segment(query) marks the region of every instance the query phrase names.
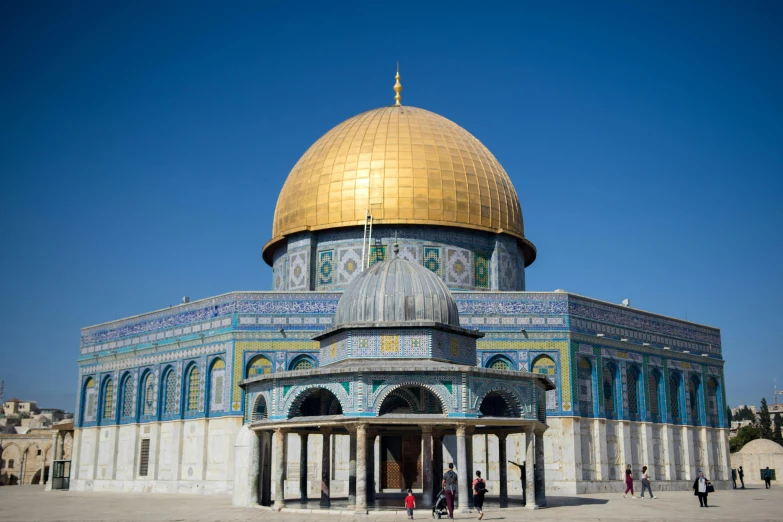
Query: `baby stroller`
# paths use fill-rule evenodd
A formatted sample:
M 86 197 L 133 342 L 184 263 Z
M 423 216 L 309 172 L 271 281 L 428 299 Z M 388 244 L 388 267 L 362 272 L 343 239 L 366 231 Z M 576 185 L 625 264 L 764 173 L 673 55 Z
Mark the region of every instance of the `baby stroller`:
M 442 516 L 448 516 L 447 503 L 445 493 L 442 489 L 437 496 L 434 505 L 432 509 L 432 519 L 436 518 L 441 519 Z

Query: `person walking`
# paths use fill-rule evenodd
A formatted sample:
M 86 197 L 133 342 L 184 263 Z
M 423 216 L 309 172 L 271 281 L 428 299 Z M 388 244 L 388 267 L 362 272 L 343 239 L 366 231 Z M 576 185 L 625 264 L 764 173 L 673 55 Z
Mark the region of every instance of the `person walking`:
M 623 497 L 626 498 L 628 492 L 630 491 L 632 500 L 637 497 L 634 497 L 633 484 L 632 472 L 630 464 L 628 465 L 625 471 L 625 482 L 626 488 Z
M 733 487 L 733 489 L 737 489 L 737 482 L 736 484 L 737 478 L 737 473 L 736 469 L 732 468 L 731 472 Z
M 413 494 L 411 489 L 407 489 L 407 495 L 405 499 L 405 506 L 409 520 L 413 520 L 413 511 L 416 505 L 415 502 L 415 498 Z
M 741 489 L 745 489 L 744 480 L 744 474 L 743 467 L 741 466 L 739 466 L 738 473 L 739 478 L 741 482 Z
M 771 487 L 771 471 L 768 466 L 767 466 L 764 472 L 764 478 L 766 489 L 770 489 Z
M 705 478 L 703 472 L 699 472 L 699 477 L 695 481 L 693 487 L 695 497 L 696 495 L 699 499 L 700 507 L 708 507 L 707 501 L 708 493 L 708 489 L 711 484 L 710 481 Z
M 485 482 L 481 476 L 481 472 L 477 470 L 475 473 L 476 477 L 472 483 L 474 498 L 473 496 L 474 506 L 479 513 L 478 521 L 482 519 L 484 515 L 483 508 L 484 496 L 487 491 Z
M 649 477 L 648 468 L 647 466 L 643 466 L 642 471 L 642 478 L 641 483 L 642 487 L 641 492 L 641 498 L 644 498 L 645 487 L 648 490 L 652 499 L 657 498 L 653 494 Z
M 453 519 L 454 500 L 457 490 L 458 477 L 456 471 L 455 473 L 453 463 L 448 463 L 448 469 L 443 476 L 442 487 L 446 497 L 448 514 L 449 514 L 449 519 Z

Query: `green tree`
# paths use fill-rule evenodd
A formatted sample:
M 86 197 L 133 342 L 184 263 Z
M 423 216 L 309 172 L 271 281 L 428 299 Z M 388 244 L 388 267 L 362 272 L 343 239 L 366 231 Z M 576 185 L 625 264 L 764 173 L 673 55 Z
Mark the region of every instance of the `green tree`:
M 774 425 L 773 440 L 779 444 L 783 445 L 783 435 L 782 431 L 783 427 L 783 419 L 781 419 L 780 413 L 776 413 L 774 417 Z
M 759 438 L 759 429 L 755 424 L 750 424 L 740 428 L 737 433 L 737 435 L 729 440 L 731 453 L 734 453 L 740 450 L 746 444 L 751 441 Z
M 759 434 L 760 438 L 768 439 L 772 439 L 773 435 L 772 425 L 772 421 L 770 413 L 767 404 L 766 399 L 762 397 L 761 403 L 761 407 L 759 423 Z
M 732 420 L 732 416 L 731 407 L 727 406 L 726 409 L 726 417 L 727 423 L 730 427 L 733 419 Z

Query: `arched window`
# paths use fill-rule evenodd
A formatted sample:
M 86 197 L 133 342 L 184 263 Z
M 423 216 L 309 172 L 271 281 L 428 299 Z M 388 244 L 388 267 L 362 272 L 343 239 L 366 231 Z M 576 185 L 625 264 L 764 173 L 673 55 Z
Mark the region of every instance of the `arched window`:
M 179 409 L 179 405 L 177 401 L 177 382 L 176 375 L 173 369 L 169 369 L 164 378 L 163 383 L 163 390 L 162 394 L 163 402 L 163 414 L 171 414 L 178 413 Z
M 126 374 L 123 380 L 122 393 L 122 402 L 121 417 L 126 419 L 132 417 L 134 413 L 133 410 L 133 379 L 130 374 Z
M 267 414 L 266 403 L 264 396 L 260 394 L 256 398 L 252 413 L 252 421 L 262 420 L 267 418 Z
M 487 361 L 487 367 L 492 369 L 505 370 L 513 370 L 513 364 L 510 359 L 504 356 L 500 355 L 496 355 Z
M 210 371 L 210 376 L 209 407 L 209 411 L 214 412 L 223 411 L 225 408 L 224 399 L 225 389 L 225 364 L 223 359 L 217 358 L 212 363 Z
M 90 377 L 85 381 L 84 388 L 82 419 L 83 422 L 91 422 L 96 420 L 97 398 L 97 387 L 94 379 Z
M 670 422 L 678 423 L 682 421 L 681 415 L 680 404 L 681 391 L 680 387 L 681 381 L 679 375 L 676 373 L 671 373 L 669 380 L 669 409 L 671 417 Z
M 707 407 L 707 414 L 709 425 L 713 427 L 720 427 L 720 417 L 719 413 L 722 409 L 719 407 L 718 392 L 718 384 L 715 378 L 709 377 L 706 382 L 707 402 L 706 409 Z
M 602 383 L 604 398 L 604 410 L 607 418 L 615 418 L 616 414 L 615 387 L 615 376 L 616 374 L 614 365 L 610 363 L 604 366 Z
M 107 420 L 111 419 L 113 414 L 114 392 L 113 381 L 111 378 L 107 378 L 105 382 L 102 400 L 103 407 L 102 414 L 102 419 Z
M 9 469 L 13 469 L 15 464 L 15 460 L 14 459 L 10 459 L 8 462 L 8 467 Z
M 587 357 L 582 357 L 578 364 L 578 396 L 580 412 L 582 416 L 594 416 L 593 391 L 593 371 L 592 366 Z
M 141 382 L 142 383 L 139 389 L 141 404 L 141 414 L 144 416 L 152 415 L 155 395 L 154 390 L 154 385 L 151 372 L 146 372 L 143 376 Z
M 648 379 L 648 384 L 650 400 L 650 410 L 654 421 L 660 422 L 660 411 L 659 404 L 660 384 L 661 380 L 660 373 L 656 368 L 650 372 Z
M 266 357 L 262 355 L 257 355 L 250 360 L 248 364 L 246 374 L 248 378 L 255 375 L 266 374 L 272 373 L 272 364 L 270 360 Z
M 198 366 L 194 364 L 190 369 L 189 374 L 188 372 L 187 389 L 188 394 L 187 396 L 186 411 L 190 412 L 194 412 L 198 410 L 199 400 L 200 372 Z
M 629 417 L 633 420 L 638 420 L 642 408 L 640 404 L 641 400 L 640 373 L 636 366 L 630 365 L 626 371 L 626 375 L 628 394 Z
M 289 370 L 306 370 L 311 369 L 316 367 L 317 365 L 312 357 L 305 355 L 300 355 L 292 361 Z
M 700 383 L 697 377 L 693 374 L 688 381 L 689 409 L 688 415 L 689 417 L 689 421 L 692 425 L 696 425 L 700 424 L 700 413 L 699 402 Z
M 556 381 L 556 363 L 549 355 L 539 355 L 533 362 L 531 368 L 533 373 L 540 374 L 548 376 L 551 380 Z M 546 408 L 550 411 L 558 411 L 557 396 L 557 390 L 548 390 L 546 393 Z

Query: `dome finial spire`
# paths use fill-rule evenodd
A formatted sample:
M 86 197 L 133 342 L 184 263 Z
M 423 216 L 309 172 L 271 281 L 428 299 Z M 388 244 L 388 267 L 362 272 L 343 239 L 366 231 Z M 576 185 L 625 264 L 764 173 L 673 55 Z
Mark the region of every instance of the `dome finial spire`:
M 401 96 L 402 86 L 400 82 L 399 66 L 399 62 L 397 62 L 397 72 L 395 78 L 396 82 L 393 88 L 396 93 L 394 98 L 395 100 L 395 106 L 401 106 Z

